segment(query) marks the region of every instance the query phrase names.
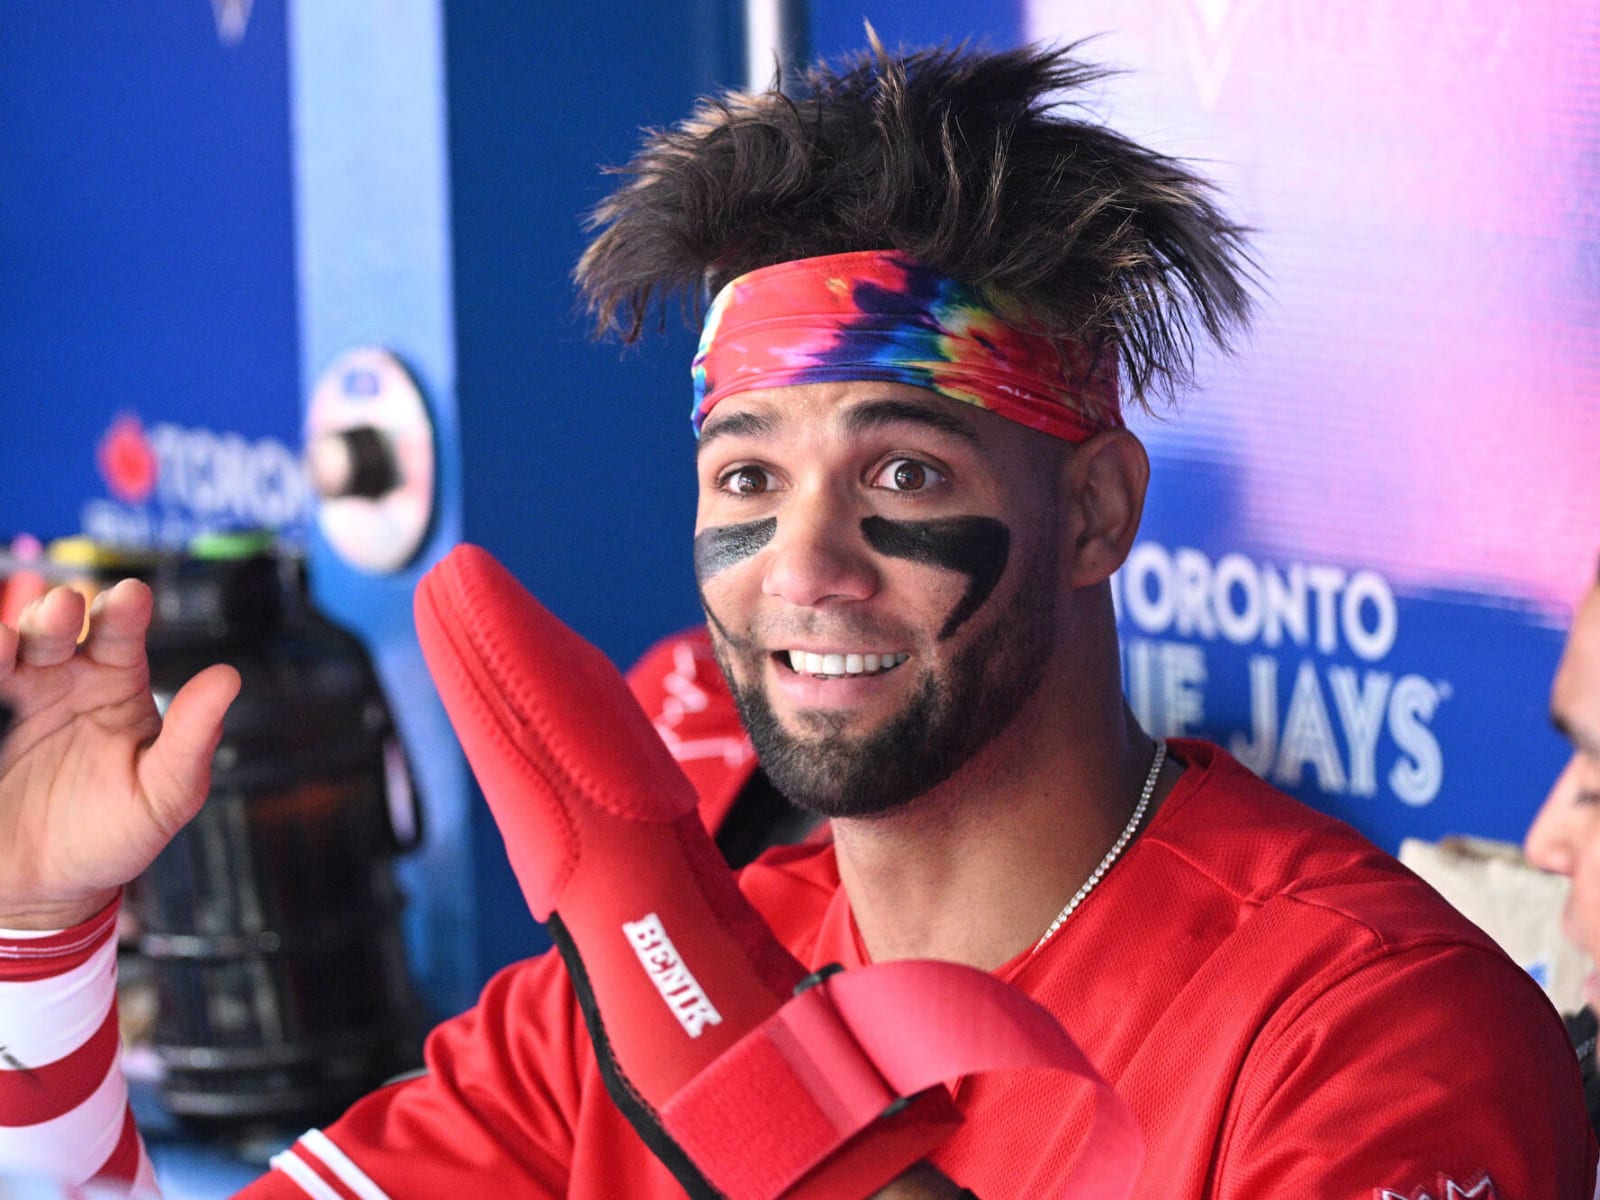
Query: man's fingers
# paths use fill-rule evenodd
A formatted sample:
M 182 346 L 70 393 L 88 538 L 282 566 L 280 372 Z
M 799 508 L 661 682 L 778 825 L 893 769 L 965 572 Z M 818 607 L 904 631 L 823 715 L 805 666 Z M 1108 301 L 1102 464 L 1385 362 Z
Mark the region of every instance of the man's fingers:
M 18 631 L 21 638 L 16 660 L 29 666 L 48 667 L 65 662 L 73 656 L 83 625 L 85 602 L 80 594 L 67 587 L 57 586 L 28 604 L 19 616 Z
M 90 621 L 89 634 L 83 645 L 84 652 L 97 663 L 114 667 L 136 667 L 145 656 L 145 636 L 151 616 L 153 603 L 151 591 L 143 582 L 125 579 L 98 595 L 89 609 Z
M 177 692 L 167 710 L 160 735 L 144 753 L 139 766 L 140 784 L 159 822 L 171 835 L 199 809 L 208 789 L 212 756 L 221 736 L 223 715 L 241 688 L 238 670 L 222 663 L 210 667 L 193 677 Z

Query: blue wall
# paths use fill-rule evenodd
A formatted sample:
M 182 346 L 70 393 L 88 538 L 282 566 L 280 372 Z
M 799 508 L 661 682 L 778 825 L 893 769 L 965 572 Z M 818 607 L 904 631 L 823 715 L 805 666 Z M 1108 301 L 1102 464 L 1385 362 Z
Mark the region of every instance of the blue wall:
M 816 55 L 829 57 L 863 48 L 866 43 L 864 22 L 869 22 L 887 48 L 940 44 L 957 44 L 965 41 L 1002 49 L 1022 42 L 1022 17 L 1020 4 L 1011 2 L 984 3 L 979 0 L 927 0 L 914 4 L 899 0 L 808 0 L 811 51 Z
M 0 361 L 0 409 L 8 468 L 0 485 L 0 540 L 23 530 L 47 538 L 77 532 L 85 503 L 108 496 L 95 464 L 95 446 L 119 412 L 191 430 L 233 431 L 250 440 L 296 441 L 298 377 L 283 0 L 258 0 L 246 38 L 233 45 L 221 39 L 208 4 L 130 5 L 64 0 L 58 3 L 0 5 Z M 192 492 L 145 508 L 182 521 L 221 515 Z
M 693 495 L 687 422 L 690 331 L 677 330 L 628 355 L 590 342 L 568 278 L 583 243 L 581 216 L 606 190 L 598 165 L 625 160 L 642 124 L 677 119 L 699 93 L 732 76 L 737 29 L 729 6 L 699 4 L 547 6 L 422 6 L 397 17 L 385 5 L 305 2 L 292 10 L 296 173 L 305 394 L 329 360 L 356 343 L 387 345 L 411 366 L 438 414 L 441 508 L 418 562 L 390 577 L 351 570 L 314 536 L 313 581 L 324 607 L 368 636 L 397 707 L 427 802 L 431 835 L 404 872 L 413 892 L 412 947 L 422 982 L 441 1009 L 461 1008 L 493 969 L 548 944 L 525 910 L 488 811 L 478 800 L 429 683 L 411 629 L 410 595 L 420 572 L 458 539 L 488 546 L 551 608 L 623 665 L 656 638 L 699 618 L 689 569 Z
M 304 391 L 336 354 L 361 341 L 383 344 L 411 364 L 436 410 L 442 491 L 435 526 L 416 564 L 380 579 L 345 566 L 318 537 L 311 543 L 315 587 L 326 608 L 367 635 L 398 709 L 427 800 L 431 837 L 405 872 L 414 894 L 413 948 L 424 983 L 445 1010 L 465 1005 L 491 970 L 548 944 L 524 908 L 489 813 L 476 797 L 411 636 L 411 592 L 420 572 L 460 538 L 491 548 L 546 604 L 623 665 L 659 636 L 698 619 L 690 570 L 693 494 L 686 412 L 691 331 L 679 330 L 632 354 L 590 342 L 568 278 L 582 246 L 581 216 L 606 190 L 598 166 L 626 159 L 642 124 L 676 119 L 732 59 L 738 31 L 725 6 L 686 1 L 642 9 L 625 4 L 421 7 L 400 21 L 383 5 L 302 3 L 294 8 L 294 97 Z
M 540 945 L 430 688 L 411 634 L 410 593 L 419 571 L 461 537 L 490 546 L 546 601 L 621 664 L 698 614 L 689 570 L 693 496 L 687 423 L 690 332 L 677 330 L 635 353 L 590 343 L 567 278 L 582 243 L 581 215 L 606 189 L 598 165 L 625 160 L 642 124 L 675 120 L 704 89 L 738 81 L 740 25 L 731 2 L 484 6 L 256 0 L 241 38 L 223 38 L 203 0 L 154 8 L 65 0 L 0 8 L 0 294 L 0 405 L 9 467 L 0 489 L 0 534 L 70 535 L 95 513 L 132 541 L 176 541 L 206 525 L 251 523 L 214 499 L 231 450 L 266 447 L 292 465 L 305 397 L 331 358 L 358 343 L 389 346 L 413 369 L 436 415 L 441 506 L 419 561 L 391 578 L 368 577 L 340 563 L 297 508 L 290 535 L 308 539 L 314 591 L 322 607 L 368 642 L 398 712 L 428 809 L 428 844 L 403 864 L 414 964 L 437 1010 L 461 1008 L 495 967 Z M 119 498 L 96 465 L 96 446 L 121 414 L 136 419 L 145 452 L 163 451 L 151 494 Z
M 490 547 L 554 612 L 624 665 L 656 638 L 699 619 L 690 561 L 694 500 L 688 366 L 695 334 L 676 325 L 638 350 L 594 344 L 576 307 L 569 275 L 585 241 L 579 218 L 612 186 L 598 167 L 626 160 L 642 126 L 677 120 L 701 91 L 738 81 L 731 7 L 683 0 L 643 5 L 613 1 L 583 5 L 449 6 L 446 31 L 454 279 L 465 537 Z M 478 862 L 496 867 L 478 872 L 480 956 L 486 970 L 541 946 L 504 863 L 498 835 L 483 805 L 472 810 Z

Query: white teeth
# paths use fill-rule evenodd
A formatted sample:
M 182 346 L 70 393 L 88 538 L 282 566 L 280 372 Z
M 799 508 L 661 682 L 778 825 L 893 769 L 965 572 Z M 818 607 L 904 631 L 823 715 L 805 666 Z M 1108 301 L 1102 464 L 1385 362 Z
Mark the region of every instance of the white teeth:
M 797 673 L 833 677 L 879 673 L 891 669 L 908 660 L 909 654 L 888 652 L 880 654 L 837 653 L 819 654 L 791 649 L 786 655 L 790 668 Z

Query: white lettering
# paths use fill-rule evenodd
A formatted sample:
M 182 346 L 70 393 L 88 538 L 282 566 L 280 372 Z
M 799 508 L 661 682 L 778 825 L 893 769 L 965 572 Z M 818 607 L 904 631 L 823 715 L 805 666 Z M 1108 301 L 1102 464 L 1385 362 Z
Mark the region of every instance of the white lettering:
M 1337 648 L 1335 610 L 1335 597 L 1346 580 L 1346 572 L 1340 568 L 1324 565 L 1315 565 L 1308 568 L 1306 574 L 1307 581 L 1315 597 L 1315 609 L 1316 647 L 1322 654 L 1332 654 Z
M 1305 646 L 1308 639 L 1309 622 L 1305 570 L 1301 564 L 1294 564 L 1289 567 L 1286 578 L 1270 568 L 1263 569 L 1263 624 L 1262 639 L 1265 645 L 1272 647 L 1279 645 L 1286 630 L 1295 645 Z
M 188 506 L 198 513 L 211 514 L 221 510 L 221 481 L 226 475 L 219 468 L 223 453 L 220 441 L 210 430 L 193 430 L 182 436 L 179 443 L 182 466 L 179 477 L 185 489 Z
M 1376 751 L 1392 678 L 1387 673 L 1368 671 L 1358 683 L 1356 670 L 1343 666 L 1328 667 L 1328 681 L 1348 746 L 1350 762 L 1350 794 L 1369 797 L 1376 792 Z
M 1386 581 L 1372 570 L 1359 570 L 1351 576 L 1341 600 L 1341 626 L 1345 641 L 1358 656 L 1370 662 L 1378 661 L 1389 653 L 1397 636 L 1398 618 L 1395 598 Z M 1374 610 L 1375 623 L 1370 629 L 1363 625 L 1361 615 L 1366 603 Z
M 166 424 L 158 424 L 149 429 L 148 438 L 151 450 L 157 461 L 157 495 L 164 504 L 173 505 L 179 504 L 185 491 L 179 476 L 182 466 L 179 441 L 183 433 L 178 427 Z
M 94 541 L 109 546 L 148 546 L 154 540 L 150 517 L 144 510 L 128 508 L 106 500 L 91 500 L 85 503 L 80 513 L 80 524 L 84 534 Z
M 1155 718 L 1152 680 L 1153 672 L 1153 652 L 1156 644 L 1147 639 L 1129 639 L 1127 646 L 1127 691 L 1130 706 L 1141 726 L 1146 729 L 1158 728 Z
M 1379 663 L 1391 656 L 1399 637 L 1399 607 L 1394 591 L 1380 572 L 1322 563 L 1269 564 L 1232 551 L 1213 561 L 1199 549 L 1140 542 L 1111 583 L 1119 621 L 1141 635 L 1123 638 L 1125 684 L 1129 706 L 1143 727 L 1168 737 L 1195 734 L 1222 740 L 1247 768 L 1286 787 L 1299 788 L 1313 771 L 1312 785 L 1330 793 L 1370 798 L 1384 785 L 1408 806 L 1431 803 L 1442 786 L 1444 767 L 1440 743 L 1429 726 L 1449 687 L 1420 677 L 1319 659 L 1345 653 L 1364 663 Z M 1208 689 L 1218 686 L 1203 643 L 1217 640 L 1243 647 L 1299 646 L 1313 655 L 1296 662 L 1292 686 L 1285 693 L 1279 682 L 1280 659 L 1268 652 L 1247 657 L 1249 715 L 1234 728 L 1207 727 Z
M 1409 761 L 1402 759 L 1389 771 L 1389 783 L 1396 796 L 1408 805 L 1421 806 L 1430 803 L 1437 795 L 1443 781 L 1443 760 L 1438 741 L 1427 724 L 1433 718 L 1441 698 L 1439 691 L 1433 684 L 1417 675 L 1405 675 L 1395 684 L 1389 703 L 1390 732 L 1400 749 L 1411 756 Z
M 1398 632 L 1398 608 L 1392 588 L 1378 572 L 1365 569 L 1350 572 L 1335 565 L 1294 563 L 1283 569 L 1231 551 L 1214 564 L 1203 552 L 1188 546 L 1169 551 L 1157 543 L 1140 542 L 1113 581 L 1113 599 L 1119 619 L 1127 619 L 1147 636 L 1168 633 L 1201 640 L 1222 638 L 1235 645 L 1258 643 L 1273 648 L 1285 642 L 1333 655 L 1343 645 L 1368 662 L 1380 661 L 1393 648 Z
M 1204 554 L 1191 548 L 1179 548 L 1173 558 L 1177 595 L 1176 632 L 1184 636 L 1198 636 L 1209 640 L 1216 637 L 1216 626 L 1212 617 L 1210 601 L 1210 563 Z
M 1250 679 L 1253 743 L 1247 741 L 1243 734 L 1236 733 L 1230 738 L 1229 749 L 1239 761 L 1258 775 L 1265 777 L 1269 771 L 1275 755 L 1278 737 L 1277 660 L 1270 655 L 1251 655 L 1248 665 Z
M 309 486 L 297 456 L 281 442 L 269 437 L 250 442 L 239 435 L 158 423 L 149 432 L 149 441 L 158 465 L 157 496 L 162 505 L 203 521 L 281 528 L 306 516 L 310 502 Z
M 658 916 L 652 912 L 635 921 L 623 923 L 622 929 L 639 960 L 672 1014 L 691 1038 L 699 1037 L 706 1026 L 718 1024 L 723 1020 L 682 960 Z
M 1176 608 L 1175 589 L 1172 583 L 1172 561 L 1160 544 L 1145 542 L 1135 546 L 1121 570 L 1126 576 L 1123 599 L 1124 607 L 1137 626 L 1147 634 L 1161 634 L 1171 625 Z M 1150 583 L 1155 584 L 1155 595 L 1150 592 Z
M 1260 637 L 1262 626 L 1262 596 L 1261 575 L 1251 561 L 1241 554 L 1230 553 L 1216 563 L 1212 585 L 1214 609 L 1218 628 L 1226 639 L 1236 645 L 1246 645 Z M 1236 609 L 1233 603 L 1235 592 L 1241 597 L 1241 606 Z
M 1301 783 L 1303 765 L 1310 765 L 1316 768 L 1323 791 L 1342 793 L 1347 784 L 1314 665 L 1308 660 L 1301 661 L 1284 723 L 1283 737 L 1272 776 L 1289 787 Z
M 263 439 L 255 443 L 250 459 L 251 465 L 248 493 L 252 501 L 254 522 L 265 527 L 278 528 L 296 521 L 308 507 L 308 482 L 300 462 L 284 444 L 270 439 Z
M 1182 642 L 1164 642 L 1160 647 L 1161 692 L 1163 715 L 1161 726 L 1166 737 L 1181 736 L 1191 733 L 1204 718 L 1203 687 L 1206 680 L 1205 656 L 1199 646 Z

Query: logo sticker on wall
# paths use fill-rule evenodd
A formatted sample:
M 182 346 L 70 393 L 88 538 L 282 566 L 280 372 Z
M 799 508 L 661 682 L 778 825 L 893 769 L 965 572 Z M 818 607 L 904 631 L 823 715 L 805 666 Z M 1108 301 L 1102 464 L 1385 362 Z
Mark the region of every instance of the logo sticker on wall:
M 96 463 L 110 497 L 88 500 L 81 512 L 81 531 L 99 543 L 132 547 L 176 547 L 201 533 L 250 528 L 292 533 L 308 519 L 309 491 L 298 454 L 282 441 L 269 437 L 251 440 L 238 433 L 159 422 L 147 428 L 136 413 L 122 412 L 113 419 L 96 446 Z
M 1247 721 L 1222 737 L 1231 752 L 1254 772 L 1290 789 L 1313 778 L 1324 793 L 1369 798 L 1383 789 L 1412 808 L 1432 803 L 1443 783 L 1444 759 L 1431 722 L 1455 689 L 1450 681 L 1395 669 L 1391 661 L 1400 633 L 1400 608 L 1390 582 L 1376 571 L 1305 562 L 1275 564 L 1234 552 L 1213 558 L 1194 547 L 1171 547 L 1147 540 L 1137 544 L 1113 584 L 1123 631 L 1128 700 L 1143 725 L 1166 736 L 1221 732 L 1208 726 L 1207 697 L 1220 690 L 1246 697 Z
M 140 504 L 149 498 L 155 487 L 158 470 L 154 451 L 137 416 L 125 413 L 117 416 L 97 447 L 96 459 L 102 476 L 113 496 L 126 504 Z

